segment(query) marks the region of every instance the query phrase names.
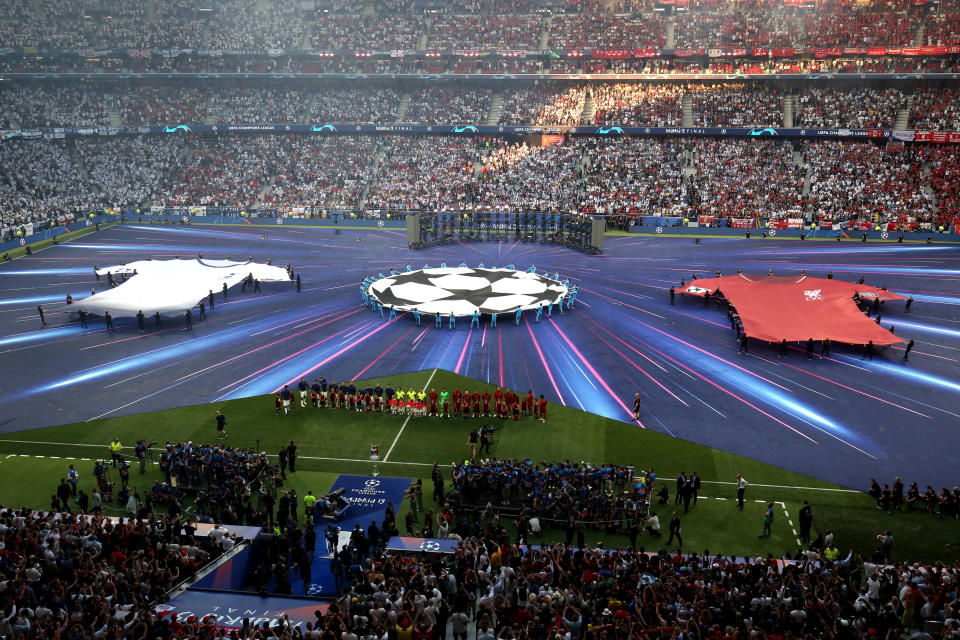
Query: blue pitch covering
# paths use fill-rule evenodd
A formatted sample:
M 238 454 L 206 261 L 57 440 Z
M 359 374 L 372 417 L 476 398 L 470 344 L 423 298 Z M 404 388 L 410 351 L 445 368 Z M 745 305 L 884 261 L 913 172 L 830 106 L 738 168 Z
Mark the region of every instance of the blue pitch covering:
M 697 245 L 689 238 L 608 236 L 605 255 L 597 257 L 551 246 L 496 242 L 409 251 L 402 229 L 343 230 L 286 226 L 266 228 L 199 226 L 185 228 L 118 226 L 84 238 L 82 244 L 63 244 L 0 266 L 0 301 L 0 331 L 0 375 L 4 381 L 0 404 L 3 432 L 267 393 L 303 375 L 345 380 L 440 368 L 525 392 L 531 388 L 554 402 L 631 422 L 634 393 L 641 393 L 641 426 L 859 488 L 871 477 L 899 475 L 922 485 L 955 486 L 960 458 L 960 387 L 956 381 L 960 355 L 960 246 L 705 238 Z M 873 360 L 862 360 L 860 350 L 834 345 L 831 359 L 806 360 L 800 350 L 778 359 L 776 347 L 755 343 L 741 357 L 724 310 L 680 297 L 671 307 L 667 289 L 684 278 L 734 274 L 740 267 L 747 274 L 799 275 L 856 279 L 916 298 L 908 316 L 901 301 L 881 305 L 881 325 L 916 343 L 906 363 L 902 346 L 878 349 Z M 81 331 L 63 302 L 43 302 L 48 326 L 41 329 L 35 302 L 107 286 L 94 280 L 92 266 L 199 253 L 209 258 L 272 258 L 275 265 L 290 263 L 302 279 L 302 292 L 285 283 L 266 283 L 259 295 L 233 288 L 225 302 L 220 294 L 203 322 L 193 313 L 194 331 L 184 332 L 181 318 L 168 318 L 158 331 L 150 318 L 141 337 L 133 319 L 116 319 L 112 335 L 97 318 Z M 454 330 L 434 328 L 434 318 L 423 317 L 420 327 L 403 312 L 392 322 L 361 306 L 360 281 L 369 276 L 442 263 L 531 266 L 568 278 L 580 288 L 575 309 L 539 319 L 530 311 L 519 322 L 501 315 L 495 328 L 485 316 L 477 329 L 461 320 Z M 358 443 L 356 459 L 366 459 L 368 443 Z

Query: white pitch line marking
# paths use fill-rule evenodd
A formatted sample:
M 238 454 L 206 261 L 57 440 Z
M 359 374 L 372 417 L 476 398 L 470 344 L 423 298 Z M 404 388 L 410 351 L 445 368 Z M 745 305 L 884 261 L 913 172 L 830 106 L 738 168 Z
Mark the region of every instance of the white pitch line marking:
M 384 462 L 386 462 L 393 450 L 409 421 L 412 416 L 408 414 L 408 416 L 402 425 L 389 449 L 384 457 Z M 427 380 L 421 391 L 425 391 L 429 386 L 437 371 L 436 367 Z
M 852 489 L 824 487 L 813 487 L 790 485 L 751 483 L 750 486 L 780 489 L 790 489 L 810 491 L 818 491 L 848 493 L 863 493 Z M 35 441 L 12 439 L 0 439 L 0 443 L 7 443 L 80 447 L 101 448 L 105 445 L 99 444 L 62 442 L 48 441 Z M 325 461 L 355 462 L 364 463 L 369 462 L 369 459 L 358 459 L 302 456 L 301 459 L 311 459 Z M 432 466 L 432 463 L 393 461 L 381 460 L 380 463 L 386 463 L 413 466 Z M 736 482 L 703 480 L 704 484 L 736 485 Z M 90 461 L 90 458 L 72 458 L 84 461 Z M 760 499 L 755 502 L 766 502 Z M 10 454 L 10 457 L 18 454 Z

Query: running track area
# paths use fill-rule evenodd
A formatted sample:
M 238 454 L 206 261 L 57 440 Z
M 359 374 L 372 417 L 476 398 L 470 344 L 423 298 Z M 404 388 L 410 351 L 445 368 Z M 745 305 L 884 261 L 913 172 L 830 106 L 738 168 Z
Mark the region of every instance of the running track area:
M 555 247 L 496 242 L 408 251 L 402 230 L 337 230 L 289 226 L 272 228 L 132 226 L 120 225 L 0 266 L 0 417 L 0 433 L 268 393 L 300 378 L 357 379 L 439 368 L 526 392 L 529 388 L 553 401 L 621 420 L 632 421 L 633 394 L 639 391 L 643 404 L 640 428 L 648 428 L 860 489 L 873 476 L 951 487 L 959 483 L 960 444 L 960 248 L 951 246 L 714 239 L 607 237 L 607 252 L 598 258 Z M 670 307 L 667 288 L 694 273 L 709 278 L 718 267 L 723 273 L 774 274 L 821 276 L 831 269 L 837 279 L 858 280 L 915 297 L 911 315 L 905 315 L 902 301 L 882 308 L 883 325 L 894 324 L 897 335 L 917 341 L 907 363 L 901 347 L 882 348 L 872 362 L 861 360 L 859 351 L 834 344 L 832 359 L 808 361 L 800 350 L 781 361 L 775 347 L 754 343 L 749 356 L 740 356 L 723 308 L 704 309 L 699 300 L 680 300 Z M 570 278 L 581 287 L 575 309 L 536 324 L 529 313 L 519 327 L 503 315 L 497 328 L 471 329 L 463 318 L 455 330 L 433 328 L 432 318 L 418 328 L 408 313 L 389 324 L 361 306 L 359 283 L 364 275 L 395 268 L 437 266 L 444 259 L 448 264 L 537 266 Z M 68 292 L 77 300 L 107 284 L 94 279 L 92 268 L 143 259 L 188 258 L 200 253 L 209 258 L 272 258 L 275 265 L 291 262 L 303 281 L 302 293 L 280 282 L 265 285 L 262 294 L 241 294 L 237 286 L 225 303 L 218 293 L 215 309 L 188 334 L 181 318 L 166 318 L 162 330 L 139 335 L 133 318 L 115 319 L 116 332 L 108 336 L 100 319 L 92 319 L 86 331 L 66 318 L 64 299 Z M 48 326 L 41 329 L 36 304 L 44 304 Z

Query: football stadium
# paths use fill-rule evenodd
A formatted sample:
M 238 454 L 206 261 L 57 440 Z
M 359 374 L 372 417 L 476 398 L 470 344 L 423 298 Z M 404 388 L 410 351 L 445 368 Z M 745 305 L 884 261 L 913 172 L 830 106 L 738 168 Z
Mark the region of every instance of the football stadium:
M 960 636 L 960 10 L 957 0 L 295 0 L 174 0 L 167 2 L 0 2 L 0 441 L 0 639 L 642 640 L 957 640 Z

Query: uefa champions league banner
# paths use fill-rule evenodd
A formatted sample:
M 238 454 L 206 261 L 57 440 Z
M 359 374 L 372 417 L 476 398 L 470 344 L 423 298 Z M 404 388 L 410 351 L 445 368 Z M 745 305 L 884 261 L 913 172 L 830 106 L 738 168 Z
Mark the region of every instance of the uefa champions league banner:
M 345 516 L 347 520 L 360 522 L 365 529 L 369 524 L 371 519 L 385 511 L 388 502 L 393 502 L 396 511 L 400 508 L 404 496 L 412 481 L 409 479 L 385 477 L 370 477 L 342 475 L 333 484 L 331 491 L 344 489 L 343 498 L 351 505 Z
M 291 626 L 304 630 L 306 622 L 315 622 L 317 610 L 324 615 L 330 605 L 313 599 L 274 596 L 264 597 L 255 594 L 188 589 L 173 597 L 168 603 L 157 605 L 154 609 L 156 613 L 170 620 L 173 625 L 194 624 L 212 626 L 227 632 L 242 629 L 244 620 L 248 620 L 250 626 L 261 626 L 266 623 L 273 627 L 286 617 Z

